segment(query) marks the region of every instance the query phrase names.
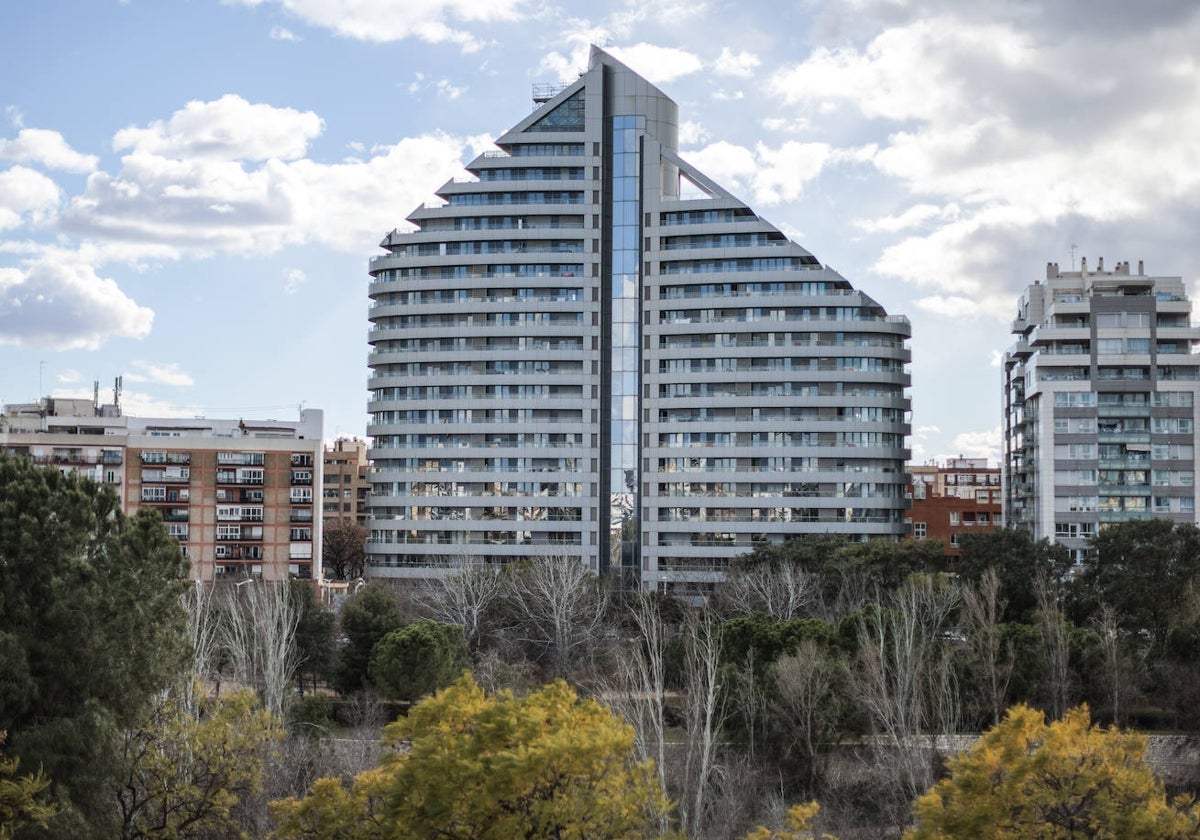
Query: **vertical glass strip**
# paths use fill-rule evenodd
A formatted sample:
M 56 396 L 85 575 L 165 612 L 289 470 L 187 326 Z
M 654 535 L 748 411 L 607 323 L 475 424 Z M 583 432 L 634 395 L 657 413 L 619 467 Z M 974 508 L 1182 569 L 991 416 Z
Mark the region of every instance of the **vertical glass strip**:
M 611 289 L 610 446 L 610 532 L 611 568 L 638 568 L 640 492 L 639 449 L 640 386 L 640 216 L 640 146 L 645 116 L 614 116 L 612 123 L 612 254 Z

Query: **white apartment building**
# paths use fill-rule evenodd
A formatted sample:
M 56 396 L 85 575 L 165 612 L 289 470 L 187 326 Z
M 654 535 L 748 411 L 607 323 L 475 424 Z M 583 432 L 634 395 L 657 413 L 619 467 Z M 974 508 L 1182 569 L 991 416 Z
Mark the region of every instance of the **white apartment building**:
M 370 575 L 409 578 L 464 558 L 500 563 L 538 555 L 573 555 L 599 573 L 618 573 L 648 589 L 701 590 L 756 542 L 818 532 L 861 539 L 904 535 L 911 328 L 678 155 L 678 106 L 657 88 L 596 47 L 586 72 L 564 88 L 535 88 L 536 108 L 437 192 L 440 201 L 408 216 L 416 230 L 388 234 L 370 265 L 371 516 Z
M 1056 263 L 1048 263 L 1045 281 L 1034 282 L 1022 295 L 1013 329 L 1018 341 L 1004 357 L 1004 523 L 1065 545 L 1077 560 L 1082 559 L 1089 539 L 1109 523 L 1154 517 L 1189 523 L 1196 521 L 1196 407 L 1200 381 L 1200 328 L 1191 323 L 1191 306 L 1180 277 L 1147 276 L 1140 261 L 1135 275 L 1126 261 L 1106 272 L 1102 261 L 1090 272 L 1084 259 L 1080 271 L 1062 271 Z

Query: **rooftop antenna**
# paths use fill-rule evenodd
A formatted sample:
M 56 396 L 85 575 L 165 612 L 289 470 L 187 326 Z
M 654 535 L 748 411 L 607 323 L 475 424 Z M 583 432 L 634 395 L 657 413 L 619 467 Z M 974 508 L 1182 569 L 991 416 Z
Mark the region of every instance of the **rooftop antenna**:
M 123 377 L 117 376 L 114 381 L 113 398 L 114 406 L 116 407 L 118 415 L 120 414 L 120 397 L 123 381 Z
M 38 398 L 45 396 L 43 389 L 43 374 L 45 365 L 45 361 L 39 361 L 39 375 Z
M 1075 244 L 1070 244 L 1071 263 L 1072 271 L 1076 270 L 1075 269 L 1075 252 L 1078 246 Z

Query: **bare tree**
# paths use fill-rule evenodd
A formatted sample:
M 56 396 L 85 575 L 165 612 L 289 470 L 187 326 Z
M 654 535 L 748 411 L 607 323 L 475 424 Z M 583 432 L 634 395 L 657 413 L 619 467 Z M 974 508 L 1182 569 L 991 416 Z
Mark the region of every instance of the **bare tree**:
M 1092 617 L 1093 628 L 1097 635 L 1104 658 L 1106 675 L 1108 677 L 1112 719 L 1115 725 L 1120 725 L 1120 711 L 1124 666 L 1120 641 L 1119 625 L 1115 608 L 1108 604 L 1101 604 L 1098 613 Z
M 984 703 L 989 710 L 992 725 L 998 724 L 1005 708 L 1008 689 L 1014 669 L 1014 657 L 1010 646 L 1005 646 L 1002 638 L 1000 617 L 1006 604 L 1000 597 L 1000 581 L 996 569 L 989 567 L 982 576 L 977 587 L 965 586 L 963 590 L 963 618 L 974 660 L 978 665 L 980 682 Z
M 518 629 L 523 641 L 536 646 L 549 660 L 556 673 L 564 675 L 603 625 L 608 604 L 607 594 L 600 581 L 579 557 L 560 556 L 534 558 L 509 569 L 505 577 L 506 591 L 511 608 L 520 625 Z
M 220 687 L 219 660 L 220 630 L 219 612 L 215 607 L 213 586 L 198 581 L 180 597 L 187 616 L 187 630 L 192 652 L 191 675 L 182 688 L 182 702 L 188 714 L 195 716 L 198 710 L 199 694 L 210 680 L 215 683 L 215 694 L 219 695 Z
M 927 575 L 910 578 L 896 591 L 888 603 L 859 621 L 860 665 L 854 676 L 856 695 L 869 714 L 875 729 L 888 748 L 887 756 L 893 761 L 892 781 L 900 787 L 905 801 L 911 801 L 928 787 L 932 780 L 930 753 L 937 735 L 952 732 L 956 724 L 957 693 L 944 634 L 958 601 L 957 591 L 943 580 Z
M 628 721 L 634 729 L 636 748 L 640 757 L 654 759 L 661 789 L 667 790 L 666 763 L 666 654 L 675 632 L 663 618 L 659 603 L 652 598 L 643 596 L 633 600 L 630 605 L 630 615 L 640 635 L 635 644 L 619 659 L 605 695 L 608 704 Z M 669 814 L 659 814 L 660 831 L 665 835 L 668 828 Z
M 680 824 L 682 831 L 689 836 L 701 836 L 708 817 L 709 796 L 718 770 L 717 759 L 718 736 L 728 717 L 724 688 L 720 680 L 721 642 L 720 621 L 710 610 L 700 610 L 688 614 L 683 627 L 685 687 L 684 724 L 687 738 L 682 795 L 679 802 Z
M 836 733 L 839 710 L 838 692 L 847 677 L 843 663 L 824 653 L 813 640 L 803 640 L 793 653 L 782 656 L 776 661 L 773 670 L 776 691 L 772 695 L 772 713 L 791 736 L 792 746 L 788 751 L 797 751 L 806 768 L 809 790 L 813 789 L 818 777 L 817 757 L 821 747 Z
M 1054 720 L 1060 719 L 1066 711 L 1068 702 L 1069 676 L 1069 652 L 1065 617 L 1059 606 L 1057 588 L 1043 571 L 1039 571 L 1033 584 L 1038 606 L 1037 619 L 1042 636 L 1043 647 L 1046 659 L 1047 675 L 1046 685 L 1049 693 L 1050 712 Z
M 289 581 L 269 582 L 253 579 L 248 580 L 227 589 L 224 641 L 238 680 L 261 690 L 265 708 L 272 714 L 283 720 L 290 688 L 300 665 L 294 638 L 301 614 L 293 598 Z
M 807 611 L 817 603 L 819 590 L 816 573 L 802 571 L 797 565 L 784 563 L 774 567 L 768 564 L 761 564 L 729 571 L 725 582 L 718 591 L 719 601 L 734 613 L 745 613 L 762 612 L 778 620 L 790 620 Z
M 323 567 L 331 572 L 335 580 L 351 580 L 359 578 L 363 575 L 366 558 L 366 543 L 370 532 L 354 520 L 346 518 L 324 523 L 322 531 L 322 553 Z
M 464 559 L 460 563 L 447 567 L 441 575 L 421 578 L 413 595 L 414 603 L 431 618 L 440 623 L 461 626 L 472 653 L 479 649 L 486 618 L 502 594 L 503 583 L 497 567 Z

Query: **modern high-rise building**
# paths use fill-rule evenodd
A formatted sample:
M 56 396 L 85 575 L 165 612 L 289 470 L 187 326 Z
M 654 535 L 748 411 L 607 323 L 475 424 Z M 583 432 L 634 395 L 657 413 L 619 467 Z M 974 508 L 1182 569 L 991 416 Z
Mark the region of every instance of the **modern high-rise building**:
M 498 563 L 537 555 L 574 555 L 600 573 L 618 572 L 648 588 L 687 589 L 717 581 L 730 560 L 757 542 L 816 532 L 858 538 L 903 536 L 909 425 L 909 322 L 885 309 L 678 155 L 678 107 L 656 87 L 595 47 L 589 69 L 560 90 L 534 87 L 535 109 L 437 192 L 441 202 L 416 209 L 408 218 L 417 230 L 388 234 L 370 265 L 372 480 L 370 574 L 377 577 L 417 576 L 464 557 Z
M 224 579 L 312 579 L 321 577 L 321 516 L 314 516 L 314 487 L 321 487 L 323 411 L 312 409 L 301 410 L 299 422 L 190 418 L 143 418 L 123 415 L 117 401 L 103 406 L 97 400 L 47 397 L 35 403 L 4 406 L 0 421 L 0 453 L 27 458 L 47 468 L 80 474 L 114 489 L 127 515 L 145 507 L 157 509 L 191 564 L 191 579 L 207 582 Z
M 1061 271 L 1056 263 L 1048 264 L 1045 282 L 1036 282 L 1023 293 L 1013 328 L 1018 340 L 1003 359 L 1005 524 L 1063 544 L 1078 561 L 1085 555 L 1088 540 L 1109 523 L 1156 517 L 1182 522 L 1196 522 L 1196 405 L 1200 382 L 1200 329 L 1190 323 L 1191 307 L 1180 277 L 1147 276 L 1140 261 L 1135 275 L 1126 261 L 1105 272 L 1102 261 L 1090 272 L 1084 259 L 1080 271 Z

